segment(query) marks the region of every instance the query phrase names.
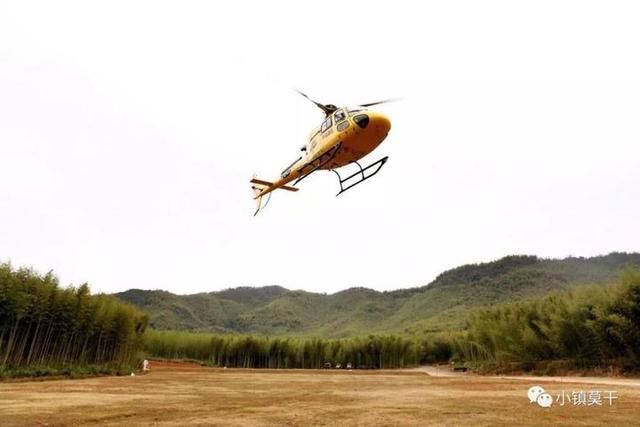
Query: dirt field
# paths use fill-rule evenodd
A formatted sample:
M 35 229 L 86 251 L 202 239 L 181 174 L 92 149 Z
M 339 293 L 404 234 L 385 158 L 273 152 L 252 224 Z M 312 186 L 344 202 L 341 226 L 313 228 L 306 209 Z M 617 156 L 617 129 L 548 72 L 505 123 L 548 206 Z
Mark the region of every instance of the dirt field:
M 202 368 L 197 366 L 174 364 L 155 364 L 150 374 L 143 376 L 0 383 L 0 426 L 26 425 L 43 426 L 100 424 L 105 425 L 358 425 L 507 425 L 532 426 L 565 424 L 574 426 L 597 425 L 638 425 L 640 421 L 640 383 L 636 381 L 583 382 L 591 379 L 563 379 L 561 383 L 531 379 L 466 376 L 445 376 L 436 371 L 430 375 L 424 370 L 398 371 L 276 371 Z M 568 401 L 562 407 L 556 401 L 551 408 L 543 408 L 527 400 L 527 389 L 534 384 L 542 385 L 555 399 L 563 391 L 570 395 L 574 391 L 601 391 L 603 399 L 602 406 L 577 406 Z M 604 391 L 616 391 L 617 396 L 610 407 Z

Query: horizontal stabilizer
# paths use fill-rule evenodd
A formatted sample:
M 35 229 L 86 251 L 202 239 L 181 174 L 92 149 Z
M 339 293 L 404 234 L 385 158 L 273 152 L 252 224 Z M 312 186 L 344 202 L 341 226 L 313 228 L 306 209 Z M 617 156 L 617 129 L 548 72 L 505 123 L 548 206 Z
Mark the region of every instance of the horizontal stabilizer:
M 274 183 L 256 178 L 252 178 L 250 182 L 256 184 L 263 185 L 269 187 L 273 186 L 275 184 Z M 298 188 L 289 186 L 283 186 L 278 188 L 281 189 L 294 192 L 299 190 Z

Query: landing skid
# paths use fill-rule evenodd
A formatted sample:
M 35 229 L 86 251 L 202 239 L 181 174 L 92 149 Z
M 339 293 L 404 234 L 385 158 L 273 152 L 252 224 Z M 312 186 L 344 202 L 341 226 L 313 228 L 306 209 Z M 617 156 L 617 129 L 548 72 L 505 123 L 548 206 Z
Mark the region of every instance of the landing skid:
M 340 187 L 340 191 L 336 195 L 336 197 L 357 185 L 363 182 L 377 174 L 382 167 L 388 161 L 388 156 L 386 156 L 364 168 L 356 161 L 353 162 L 359 167 L 360 171 L 356 172 L 349 176 L 343 179 L 337 171 L 332 169 L 332 170 L 337 176 L 339 180 Z M 358 181 L 350 184 L 345 187 L 343 184 L 355 177 L 358 177 Z M 375 168 L 372 173 L 366 176 L 365 172 L 373 168 Z

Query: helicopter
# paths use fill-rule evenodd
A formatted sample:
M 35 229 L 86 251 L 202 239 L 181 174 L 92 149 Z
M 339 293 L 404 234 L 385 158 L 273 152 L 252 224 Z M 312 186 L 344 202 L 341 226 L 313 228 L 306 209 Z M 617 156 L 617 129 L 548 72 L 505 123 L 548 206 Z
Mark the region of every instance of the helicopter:
M 250 181 L 256 203 L 255 215 L 267 206 L 274 190 L 280 189 L 294 192 L 300 190 L 294 186 L 317 170 L 325 170 L 334 172 L 338 178 L 340 189 L 337 196 L 376 175 L 388 160 L 386 156 L 364 167 L 357 161 L 371 152 L 384 141 L 390 131 L 391 125 L 389 118 L 382 113 L 369 110 L 372 106 L 394 101 L 396 99 L 390 99 L 358 105 L 357 107 L 337 107 L 332 104 L 322 104 L 312 99 L 304 93 L 296 91 L 323 111 L 324 119 L 320 125 L 312 130 L 307 143 L 300 148 L 302 155 L 283 170 L 278 179 L 273 182 L 253 177 Z M 336 169 L 350 164 L 358 165 L 359 170 L 352 174 L 343 178 Z M 266 195 L 265 204 L 261 203 Z M 287 185 L 294 180 L 293 185 Z

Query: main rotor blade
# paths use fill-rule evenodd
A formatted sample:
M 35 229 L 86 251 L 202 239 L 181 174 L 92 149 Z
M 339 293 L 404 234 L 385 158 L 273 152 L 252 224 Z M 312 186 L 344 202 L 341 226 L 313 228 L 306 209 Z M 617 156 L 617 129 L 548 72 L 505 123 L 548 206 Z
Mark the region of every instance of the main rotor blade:
M 391 98 L 389 99 L 383 100 L 370 103 L 362 104 L 359 105 L 363 107 L 368 107 L 380 104 L 398 101 L 398 98 Z
M 307 95 L 299 90 L 295 89 L 298 93 L 313 103 L 319 108 L 327 115 L 331 114 L 332 110 L 324 105 L 312 99 Z

